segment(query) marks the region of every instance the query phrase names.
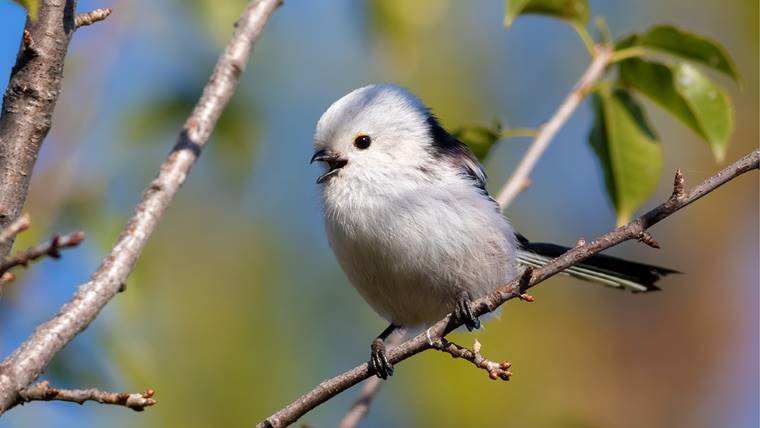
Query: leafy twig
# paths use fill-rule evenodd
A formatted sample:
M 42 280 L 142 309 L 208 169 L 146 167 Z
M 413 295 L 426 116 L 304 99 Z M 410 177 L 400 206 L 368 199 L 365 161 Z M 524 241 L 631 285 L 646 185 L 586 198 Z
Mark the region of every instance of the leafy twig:
M 515 197 L 523 188 L 529 175 L 541 156 L 563 124 L 567 121 L 591 88 L 604 74 L 612 53 L 611 47 L 604 45 L 596 45 L 593 60 L 571 92 L 565 99 L 552 117 L 542 126 L 525 155 L 511 176 L 506 182 L 498 193 L 496 199 L 503 211 L 510 204 Z

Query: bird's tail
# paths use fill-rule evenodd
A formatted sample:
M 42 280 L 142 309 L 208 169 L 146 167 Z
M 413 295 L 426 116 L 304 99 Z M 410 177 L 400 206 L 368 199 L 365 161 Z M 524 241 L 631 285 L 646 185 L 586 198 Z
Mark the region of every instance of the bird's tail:
M 563 271 L 562 273 L 584 280 L 634 292 L 646 292 L 660 290 L 656 283 L 660 278 L 669 274 L 681 272 L 657 266 L 634 262 L 611 256 L 597 254 Z M 540 267 L 569 250 L 569 248 L 554 244 L 529 242 L 526 238 L 517 235 L 522 247 L 518 252 L 517 258 L 522 263 L 534 267 Z

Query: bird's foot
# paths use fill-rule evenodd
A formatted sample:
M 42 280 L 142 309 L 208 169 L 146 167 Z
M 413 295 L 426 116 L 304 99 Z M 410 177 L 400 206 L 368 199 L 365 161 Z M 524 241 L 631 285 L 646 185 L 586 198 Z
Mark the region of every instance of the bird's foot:
M 455 310 L 454 311 L 454 315 L 458 321 L 464 324 L 469 331 L 480 328 L 480 320 L 473 314 L 471 306 L 472 300 L 467 292 L 463 292 L 457 301 Z
M 378 377 L 384 380 L 393 375 L 394 369 L 392 364 L 388 361 L 384 342 L 382 338 L 376 338 L 371 345 L 371 357 L 369 363 L 370 369 L 373 370 Z

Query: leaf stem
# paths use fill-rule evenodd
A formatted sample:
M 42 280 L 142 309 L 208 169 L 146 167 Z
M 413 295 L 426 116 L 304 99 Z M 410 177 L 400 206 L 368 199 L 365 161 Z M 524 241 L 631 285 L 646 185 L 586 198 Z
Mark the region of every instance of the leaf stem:
M 538 135 L 538 130 L 531 128 L 511 128 L 502 131 L 500 135 L 500 139 L 507 139 L 525 137 L 534 138 Z
M 581 39 L 589 55 L 593 57 L 595 54 L 595 44 L 594 40 L 584 25 L 575 23 L 572 26 L 576 31 Z
M 644 47 L 637 46 L 637 47 L 626 48 L 618 51 L 613 52 L 610 59 L 610 63 L 616 63 L 626 59 L 643 56 L 648 52 Z

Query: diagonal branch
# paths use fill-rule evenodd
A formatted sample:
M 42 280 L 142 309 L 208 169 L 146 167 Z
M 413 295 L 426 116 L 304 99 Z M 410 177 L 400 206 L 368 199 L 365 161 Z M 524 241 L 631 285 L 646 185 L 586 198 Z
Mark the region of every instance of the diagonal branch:
M 684 191 L 683 175 L 679 171 L 676 175 L 673 193 L 667 201 L 636 219 L 592 241 L 580 244 L 542 267 L 528 272 L 522 277 L 516 278 L 502 288 L 489 295 L 473 302 L 473 313 L 477 316 L 493 311 L 507 301 L 521 296 L 528 289 L 597 253 L 628 240 L 637 240 L 641 233 L 655 224 L 735 178 L 751 170 L 757 169 L 760 162 L 760 150 L 756 149 L 688 191 Z M 322 382 L 310 391 L 258 424 L 257 428 L 288 426 L 317 406 L 374 374 L 366 362 L 339 375 Z M 396 364 L 432 347 L 435 342 L 462 325 L 449 314 L 426 331 L 405 342 L 388 352 L 388 359 L 392 364 Z
M 49 241 L 23 251 L 18 252 L 12 256 L 4 259 L 0 259 L 0 275 L 17 266 L 26 266 L 31 262 L 43 257 L 60 258 L 60 254 L 59 250 L 78 246 L 85 238 L 84 232 L 77 231 L 62 236 L 54 235 Z
M 62 389 L 51 387 L 47 381 L 45 381 L 30 386 L 20 391 L 17 404 L 23 404 L 34 401 L 64 401 L 77 403 L 81 405 L 88 401 L 94 401 L 103 404 L 107 404 L 123 406 L 136 411 L 142 411 L 147 407 L 154 405 L 158 402 L 152 398 L 155 392 L 151 388 L 141 393 L 133 393 L 121 392 L 117 393 L 104 391 L 92 388 L 88 389 Z
M 603 76 L 612 54 L 612 48 L 604 45 L 596 45 L 594 59 L 576 84 L 571 93 L 567 96 L 553 116 L 542 126 L 525 155 L 511 176 L 505 183 L 497 195 L 496 200 L 503 211 L 521 191 L 525 189 L 526 185 L 529 181 L 529 175 L 543 153 L 559 130 L 567 121 L 585 97 L 591 87 Z
M 35 380 L 59 351 L 96 318 L 100 311 L 121 289 L 162 215 L 186 178 L 209 138 L 225 106 L 233 94 L 248 61 L 253 44 L 257 41 L 273 12 L 281 4 L 281 0 L 251 0 L 237 22 L 234 34 L 221 55 L 199 100 L 186 122 L 171 153 L 161 166 L 159 174 L 144 191 L 141 201 L 109 254 L 95 273 L 59 311 L 53 318 L 38 327 L 27 340 L 0 364 L 0 414 L 16 404 L 20 392 Z
M 34 165 L 43 141 L 51 126 L 53 114 L 60 92 L 64 60 L 68 46 L 75 28 L 74 19 L 76 0 L 41 0 L 37 21 L 27 20 L 17 56 L 3 100 L 2 111 L 0 115 L 0 229 L 4 228 L 20 215 L 27 195 Z M 9 254 L 13 239 L 0 243 L 0 257 Z

